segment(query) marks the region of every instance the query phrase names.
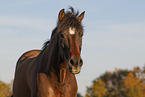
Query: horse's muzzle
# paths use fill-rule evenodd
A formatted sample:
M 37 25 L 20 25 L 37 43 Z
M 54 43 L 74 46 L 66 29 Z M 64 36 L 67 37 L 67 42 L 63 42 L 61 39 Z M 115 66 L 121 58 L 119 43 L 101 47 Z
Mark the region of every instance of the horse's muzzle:
M 83 64 L 83 61 L 81 57 L 73 57 L 69 60 L 68 65 L 69 71 L 74 74 L 76 74 L 80 73 L 81 68 Z

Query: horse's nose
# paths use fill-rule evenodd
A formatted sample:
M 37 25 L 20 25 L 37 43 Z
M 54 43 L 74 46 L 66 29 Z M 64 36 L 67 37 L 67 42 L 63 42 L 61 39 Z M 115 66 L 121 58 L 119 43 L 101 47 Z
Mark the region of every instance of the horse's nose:
M 70 63 L 71 65 L 76 67 L 79 66 L 81 67 L 83 63 L 83 62 L 82 58 L 78 57 L 74 57 L 70 59 Z

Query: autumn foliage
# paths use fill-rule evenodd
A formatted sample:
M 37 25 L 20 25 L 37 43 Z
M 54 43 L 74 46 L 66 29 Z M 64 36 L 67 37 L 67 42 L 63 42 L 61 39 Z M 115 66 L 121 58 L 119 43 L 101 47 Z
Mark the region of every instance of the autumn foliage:
M 9 84 L 3 83 L 5 82 L 0 81 L 0 97 L 10 97 L 11 93 L 11 85 Z
M 85 97 L 145 97 L 145 68 L 144 66 L 141 70 L 139 67 L 138 67 L 134 68 L 135 69 L 128 71 L 130 70 L 123 70 L 117 69 L 113 72 L 107 72 L 98 78 L 96 79 L 92 82 L 92 86 L 88 87 L 87 86 L 87 91 Z

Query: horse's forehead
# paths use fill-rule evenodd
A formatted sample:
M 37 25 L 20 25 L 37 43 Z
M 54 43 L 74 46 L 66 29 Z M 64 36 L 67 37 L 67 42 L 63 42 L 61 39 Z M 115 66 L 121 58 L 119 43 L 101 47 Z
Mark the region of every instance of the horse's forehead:
M 76 33 L 76 29 L 73 27 L 69 27 L 69 34 L 74 35 Z

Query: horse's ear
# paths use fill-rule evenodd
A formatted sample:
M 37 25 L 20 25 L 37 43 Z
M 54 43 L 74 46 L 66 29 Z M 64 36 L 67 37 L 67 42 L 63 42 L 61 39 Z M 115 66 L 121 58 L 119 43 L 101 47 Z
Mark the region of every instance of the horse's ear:
M 82 21 L 84 17 L 85 11 L 81 13 L 77 18 L 80 23 Z
M 63 8 L 59 13 L 59 16 L 58 17 L 60 22 L 65 16 L 65 13 Z

